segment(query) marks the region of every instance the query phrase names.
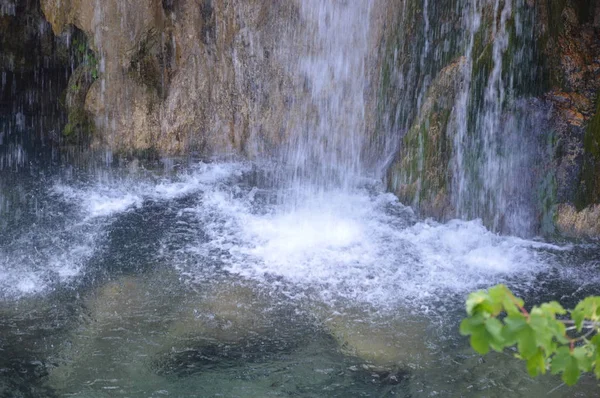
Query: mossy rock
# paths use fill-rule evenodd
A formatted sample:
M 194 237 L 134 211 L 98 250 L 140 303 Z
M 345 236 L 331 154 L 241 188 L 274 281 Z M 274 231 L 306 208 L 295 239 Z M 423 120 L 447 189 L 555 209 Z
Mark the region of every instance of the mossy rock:
M 579 211 L 572 206 L 567 204 L 563 204 L 557 207 L 556 222 L 559 232 L 566 236 L 577 238 L 600 238 L 600 205 L 591 205 Z
M 451 210 L 449 194 L 450 178 L 450 162 L 452 157 L 453 137 L 448 136 L 448 127 L 451 120 L 453 102 L 465 71 L 466 59 L 462 57 L 456 60 L 441 71 L 431 85 L 428 91 L 418 119 L 405 135 L 402 141 L 402 147 L 395 162 L 388 173 L 388 187 L 399 196 L 402 202 L 415 206 L 421 213 L 441 219 L 448 217 Z
M 600 91 L 597 100 L 597 108 L 595 116 L 592 118 L 587 127 L 584 138 L 584 162 L 580 178 L 579 190 L 577 195 L 576 206 L 577 210 L 581 210 L 590 205 L 600 203 Z
M 63 129 L 63 136 L 66 144 L 81 143 L 88 143 L 94 130 L 94 125 L 92 117 L 85 108 L 86 98 L 91 86 L 98 77 L 98 63 L 94 54 L 90 48 L 84 35 L 80 31 L 72 45 L 72 49 L 74 60 L 80 64 L 75 70 L 71 76 L 64 94 L 64 105 L 67 111 L 67 122 Z

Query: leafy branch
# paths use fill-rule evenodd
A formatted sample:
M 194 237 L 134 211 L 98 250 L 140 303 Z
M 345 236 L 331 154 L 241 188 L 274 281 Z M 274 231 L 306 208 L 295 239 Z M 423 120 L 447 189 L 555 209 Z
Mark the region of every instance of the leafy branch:
M 562 379 L 568 386 L 577 383 L 582 372 L 593 372 L 600 380 L 600 297 L 588 297 L 583 300 L 571 311 L 565 310 L 559 303 L 554 301 L 536 306 L 527 312 L 523 300 L 516 297 L 505 285 L 497 285 L 485 291 L 481 290 L 470 294 L 466 302 L 467 317 L 460 324 L 460 334 L 470 337 L 470 344 L 475 351 L 483 355 L 492 350 L 500 352 L 509 347 L 516 346 L 518 354 L 514 356 L 527 362 L 528 373 L 533 377 L 551 370 L 551 374 L 561 374 Z

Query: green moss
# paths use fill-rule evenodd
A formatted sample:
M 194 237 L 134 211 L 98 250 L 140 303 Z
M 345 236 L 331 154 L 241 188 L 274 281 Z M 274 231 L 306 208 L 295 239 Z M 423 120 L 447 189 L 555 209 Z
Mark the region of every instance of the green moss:
M 548 16 L 548 28 L 549 32 L 552 37 L 556 38 L 564 32 L 564 25 L 562 15 L 564 8 L 568 5 L 569 0 L 544 0 L 547 2 Z
M 597 107 L 595 115 L 590 122 L 586 131 L 584 141 L 584 145 L 585 151 L 593 156 L 596 160 L 600 160 L 600 91 L 597 95 Z
M 68 121 L 63 129 L 63 135 L 67 144 L 81 143 L 89 140 L 94 130 L 94 125 L 90 116 L 82 107 L 72 107 L 68 113 Z
M 584 162 L 581 173 L 579 188 L 576 196 L 575 205 L 578 211 L 594 203 L 600 203 L 600 91 L 597 100 L 597 108 L 596 113 L 588 125 L 586 131 L 584 138 Z

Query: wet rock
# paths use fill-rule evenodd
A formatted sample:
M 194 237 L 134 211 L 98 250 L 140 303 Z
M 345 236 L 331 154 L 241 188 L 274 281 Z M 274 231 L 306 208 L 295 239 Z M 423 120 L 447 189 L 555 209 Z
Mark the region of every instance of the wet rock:
M 556 214 L 556 227 L 568 235 L 580 234 L 576 231 L 590 229 L 583 226 L 591 214 L 595 204 L 600 203 L 600 191 L 597 177 L 600 167 L 600 162 L 594 152 L 595 121 L 598 117 L 598 92 L 600 92 L 600 74 L 598 68 L 600 58 L 600 27 L 596 22 L 594 16 L 600 14 L 600 6 L 588 1 L 579 2 L 567 1 L 552 6 L 549 19 L 541 19 L 541 24 L 551 24 L 545 50 L 552 87 L 545 98 L 555 106 L 550 125 L 556 134 L 556 149 L 555 163 L 557 196 L 555 201 L 560 204 Z
M 207 290 L 201 292 L 196 296 L 187 297 L 181 305 L 177 321 L 171 327 L 169 333 L 176 338 L 223 343 L 237 343 L 241 341 L 267 334 L 275 325 L 275 311 L 274 304 L 269 297 L 254 286 L 248 283 L 227 282 L 210 284 Z
M 232 279 L 212 282 L 205 285 L 189 286 L 181 282 L 178 273 L 167 269 L 149 272 L 142 275 L 124 276 L 104 284 L 93 290 L 84 300 L 84 309 L 80 323 L 63 344 L 60 356 L 54 360 L 57 365 L 49 368 L 49 385 L 63 394 L 86 383 L 95 382 L 94 388 L 112 388 L 116 385 L 138 388 L 148 379 L 161 380 L 156 376 L 187 375 L 200 371 L 206 366 L 221 365 L 231 361 L 260 360 L 271 352 L 291 349 L 299 340 L 294 337 L 298 328 L 290 313 L 283 312 L 270 294 L 263 293 L 255 285 Z
M 428 324 L 425 320 L 407 313 L 400 315 L 398 311 L 392 315 L 375 315 L 363 309 L 357 308 L 347 308 L 340 312 L 334 311 L 330 308 L 321 308 L 316 312 L 322 317 L 321 322 L 326 331 L 331 334 L 338 344 L 341 352 L 347 355 L 356 357 L 364 361 L 367 368 L 382 375 L 385 373 L 393 375 L 404 369 L 414 369 L 426 367 L 431 359 L 431 354 L 427 346 L 424 337 Z
M 298 23 L 295 2 L 277 2 L 272 4 L 256 1 L 236 1 L 229 3 L 198 2 L 190 0 L 174 2 L 147 0 L 140 2 L 69 0 L 42 0 L 42 7 L 55 32 L 61 32 L 71 23 L 85 32 L 100 63 L 99 81 L 92 86 L 86 100 L 86 108 L 92 115 L 95 125 L 94 146 L 124 152 L 147 150 L 152 147 L 164 154 L 180 154 L 196 150 L 203 154 L 235 152 L 251 156 L 270 149 L 276 143 L 290 118 L 286 116 L 294 90 L 291 76 L 286 75 L 281 56 L 289 57 L 276 51 L 276 44 L 287 39 L 294 46 L 289 27 Z
M 79 317 L 79 323 L 63 341 L 59 355 L 53 361 L 55 365 L 49 368 L 48 385 L 64 394 L 87 383 L 96 381 L 95 388 L 110 388 L 119 383 L 129 383 L 143 385 L 142 380 L 147 379 L 150 371 L 150 357 L 165 348 L 169 340 L 165 333 L 170 323 L 174 321 L 177 306 L 181 299 L 177 292 L 182 288 L 174 271 L 164 270 L 144 275 L 126 276 L 108 282 L 91 291 L 83 300 L 83 308 Z
M 442 70 L 430 86 L 418 118 L 404 137 L 402 143 L 402 148 L 397 156 L 397 160 L 388 171 L 388 187 L 397 194 L 402 202 L 413 206 L 423 214 L 441 219 L 450 218 L 453 212 L 450 199 L 451 174 L 448 169 L 452 155 L 452 124 L 452 110 L 464 73 L 464 68 L 467 61 L 463 58 L 459 58 Z
M 600 205 L 592 205 L 578 212 L 573 205 L 563 204 L 557 210 L 556 222 L 559 232 L 567 236 L 578 238 L 596 238 L 600 237 Z

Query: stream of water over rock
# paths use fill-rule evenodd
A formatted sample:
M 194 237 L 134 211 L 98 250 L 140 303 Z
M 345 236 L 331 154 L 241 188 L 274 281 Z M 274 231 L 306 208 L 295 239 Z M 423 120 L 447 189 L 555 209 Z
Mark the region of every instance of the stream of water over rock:
M 170 158 L 149 162 L 105 156 L 63 161 L 50 152 L 43 158 L 27 152 L 25 142 L 12 143 L 0 151 L 0 396 L 15 397 L 220 397 L 470 396 L 474 397 L 591 396 L 597 392 L 596 380 L 586 377 L 572 390 L 552 376 L 529 380 L 523 365 L 508 353 L 478 357 L 458 333 L 465 296 L 473 290 L 504 282 L 529 301 L 556 299 L 568 306 L 598 290 L 600 259 L 597 243 L 580 241 L 548 241 L 500 235 L 487 229 L 481 220 L 438 222 L 422 219 L 387 190 L 376 171 L 388 163 L 389 154 L 382 154 L 377 167 L 367 167 L 363 151 L 366 127 L 370 15 L 374 11 L 368 2 L 304 0 L 298 12 L 308 36 L 301 38 L 303 51 L 289 68 L 304 81 L 309 95 L 295 102 L 295 112 L 302 115 L 289 141 L 274 158 L 255 161 L 214 159 Z M 500 82 L 490 82 L 481 125 L 501 123 L 492 108 Z M 425 64 L 432 51 L 432 13 L 426 14 L 424 55 L 414 62 Z M 481 175 L 503 174 L 489 157 Z M 435 4 L 425 1 L 423 9 L 435 12 Z M 1 124 L 9 137 L 13 123 Z M 484 147 L 493 147 L 493 131 Z M 472 9 L 470 22 L 475 23 L 477 8 Z M 501 42 L 493 53 L 499 56 L 503 51 Z M 464 89 L 456 104 L 466 102 Z M 510 10 L 511 1 L 497 3 Z M 464 42 L 473 41 L 470 29 Z

